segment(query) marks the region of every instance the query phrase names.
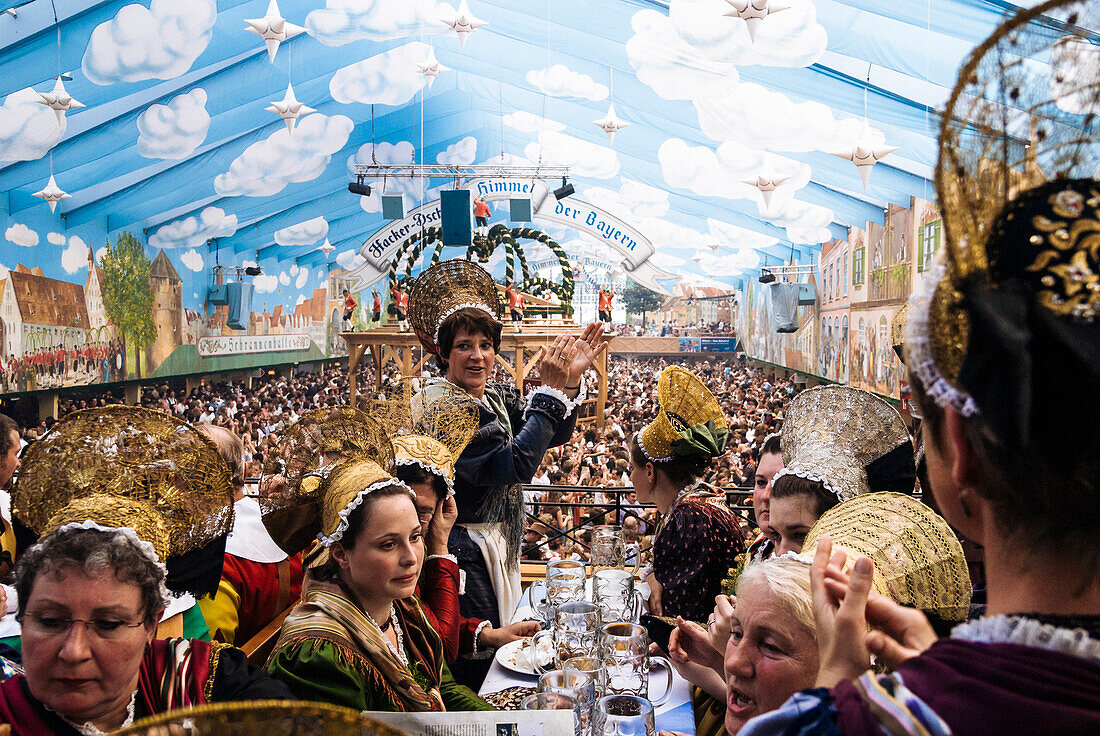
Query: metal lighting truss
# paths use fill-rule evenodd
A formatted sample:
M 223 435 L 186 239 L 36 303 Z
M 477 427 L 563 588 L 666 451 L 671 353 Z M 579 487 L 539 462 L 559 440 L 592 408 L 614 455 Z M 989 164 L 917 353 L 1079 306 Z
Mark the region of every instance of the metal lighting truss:
M 569 166 L 537 165 L 526 166 L 481 164 L 477 165 L 411 164 L 370 164 L 356 164 L 355 176 L 363 178 L 449 178 L 460 179 L 497 178 L 535 179 L 565 177 L 569 175 Z

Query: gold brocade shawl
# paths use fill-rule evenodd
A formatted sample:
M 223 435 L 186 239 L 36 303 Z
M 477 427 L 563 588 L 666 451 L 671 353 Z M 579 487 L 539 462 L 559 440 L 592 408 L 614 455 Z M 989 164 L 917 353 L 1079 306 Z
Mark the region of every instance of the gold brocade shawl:
M 430 690 L 425 691 L 410 670 L 392 654 L 379 628 L 373 624 L 336 581 L 320 581 L 307 575 L 302 600 L 287 616 L 272 655 L 290 645 L 311 639 L 322 639 L 338 646 L 346 657 L 347 664 L 363 672 L 369 684 L 383 689 L 396 710 L 410 712 L 445 711 L 439 687 L 442 676 L 443 653 L 440 636 L 427 621 L 419 602 L 413 597 L 394 602 L 412 668 L 421 663 L 432 683 Z

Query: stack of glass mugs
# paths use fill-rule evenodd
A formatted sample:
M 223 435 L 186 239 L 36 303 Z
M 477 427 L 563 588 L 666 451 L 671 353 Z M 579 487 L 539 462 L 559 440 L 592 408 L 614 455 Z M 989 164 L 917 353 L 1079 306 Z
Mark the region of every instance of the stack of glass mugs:
M 664 657 L 650 656 L 647 629 L 637 624 L 643 608 L 643 596 L 635 583 L 640 557 L 637 543 L 625 544 L 620 527 L 608 525 L 594 528 L 591 549 L 591 601 L 587 600 L 587 566 L 579 560 L 560 560 L 547 563 L 546 580 L 533 583 L 532 600 L 545 599 L 535 607 L 544 620 L 545 630 L 535 635 L 531 665 L 540 675 L 536 694 L 524 700 L 524 709 L 573 709 L 577 736 L 655 736 L 654 708 L 664 703 L 672 691 L 672 667 Z M 665 670 L 665 686 L 657 699 L 650 698 L 650 670 L 655 661 Z M 545 667 L 536 652 L 551 651 L 550 665 Z M 633 562 L 633 569 L 627 569 L 627 559 Z M 541 587 L 544 592 L 540 597 L 535 591 Z

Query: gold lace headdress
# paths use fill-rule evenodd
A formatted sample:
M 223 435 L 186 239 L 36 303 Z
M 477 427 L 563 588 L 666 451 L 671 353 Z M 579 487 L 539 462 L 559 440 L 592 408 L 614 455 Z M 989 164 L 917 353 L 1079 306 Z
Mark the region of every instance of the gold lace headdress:
M 398 729 L 376 720 L 355 709 L 315 702 L 261 700 L 253 701 L 209 704 L 171 711 L 139 720 L 128 727 L 116 732 L 114 736 L 164 736 L 177 733 L 192 736 L 405 736 Z
M 234 489 L 228 471 L 213 442 L 203 433 L 183 421 L 162 412 L 137 407 L 113 406 L 77 411 L 66 416 L 27 450 L 12 498 L 12 511 L 40 537 L 66 524 L 94 521 L 101 528 L 132 528 L 140 539 L 152 544 L 161 563 L 204 546 L 229 532 L 232 526 Z
M 265 504 L 264 523 L 274 539 L 290 555 L 303 550 L 314 537 L 325 547 L 340 539 L 347 527 L 347 518 L 367 494 L 390 484 L 400 484 L 389 473 L 394 461 L 394 450 L 382 422 L 362 411 L 344 407 L 337 409 L 321 409 L 308 412 L 289 428 L 280 445 L 278 457 L 288 481 L 288 491 L 282 496 L 270 500 Z M 348 466 L 360 469 L 349 482 Z
M 944 245 L 920 287 L 911 297 L 905 338 L 906 364 L 929 398 L 966 416 L 983 415 L 1009 451 L 1040 443 L 1051 452 L 1082 444 L 1079 429 L 1100 412 L 1100 281 L 1100 184 L 1097 180 L 1100 97 L 1100 53 L 1092 29 L 1100 28 L 1100 7 L 1096 3 L 1054 0 L 1021 12 L 1000 26 L 966 61 L 943 114 L 935 179 L 945 232 Z M 1095 443 L 1081 453 L 1096 453 Z
M 438 353 L 439 330 L 444 321 L 459 310 L 466 308 L 474 308 L 483 311 L 496 321 L 500 321 L 502 310 L 499 293 L 491 275 L 473 262 L 462 259 L 453 259 L 436 264 L 423 271 L 413 282 L 409 290 L 409 320 L 421 344 L 432 353 Z
M 796 396 L 788 406 L 781 433 L 781 443 L 784 466 L 774 479 L 792 475 L 819 482 L 842 502 L 872 491 L 890 490 L 912 491 L 915 478 L 914 451 L 908 430 L 898 411 L 882 399 L 866 391 L 849 386 L 829 385 L 809 389 Z
M 419 379 L 404 378 L 387 387 L 384 397 L 375 402 L 371 412 L 391 434 L 395 465 L 418 465 L 427 471 L 444 479 L 449 492 L 453 493 L 454 471 L 455 463 L 478 429 L 480 414 L 477 402 L 464 391 L 447 382 L 438 381 L 418 391 Z
M 393 451 L 383 424 L 363 411 L 349 407 L 315 409 L 305 413 L 283 433 L 276 451 L 268 461 L 265 472 L 282 475 L 297 493 L 307 494 L 315 491 L 328 471 L 340 461 L 357 457 L 369 457 L 387 468 L 392 463 Z
M 653 462 L 667 461 L 676 456 L 699 454 L 716 457 L 724 451 L 728 437 L 728 427 L 725 415 L 717 400 L 701 380 L 688 370 L 675 366 L 669 366 L 662 371 L 658 379 L 657 395 L 659 407 L 657 417 L 640 432 L 639 445 L 648 459 Z
M 804 543 L 802 556 L 812 559 L 821 538 L 828 534 L 834 546 L 847 552 L 847 566 L 860 556 L 870 557 L 874 563 L 873 588 L 900 604 L 934 614 L 946 621 L 964 621 L 968 616 L 972 587 L 962 547 L 948 523 L 930 508 L 909 496 L 895 493 L 872 493 L 852 499 L 829 510 L 812 527 Z

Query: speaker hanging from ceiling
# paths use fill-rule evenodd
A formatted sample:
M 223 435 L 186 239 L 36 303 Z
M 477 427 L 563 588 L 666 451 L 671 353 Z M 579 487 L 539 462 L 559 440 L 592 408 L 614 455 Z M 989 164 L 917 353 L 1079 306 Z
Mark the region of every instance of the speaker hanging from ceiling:
M 226 323 L 229 328 L 239 330 L 248 329 L 252 308 L 253 285 L 250 283 L 234 282 L 226 285 L 228 293 L 228 314 Z
M 469 247 L 472 242 L 472 226 L 471 199 L 469 190 L 461 189 L 454 190 L 444 190 L 440 192 L 442 240 L 444 246 L 450 246 Z

